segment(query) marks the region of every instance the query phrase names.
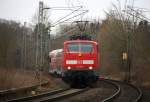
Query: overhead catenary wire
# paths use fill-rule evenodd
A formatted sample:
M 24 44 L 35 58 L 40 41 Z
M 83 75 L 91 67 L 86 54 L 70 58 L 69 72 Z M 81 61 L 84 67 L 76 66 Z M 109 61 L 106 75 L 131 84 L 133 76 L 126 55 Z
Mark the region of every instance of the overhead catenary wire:
M 83 6 L 76 6 L 72 7 L 50 7 L 51 10 L 71 10 L 72 11 L 78 8 L 81 8 Z
M 78 5 L 74 4 L 76 3 L 72 1 L 74 0 L 65 0 L 66 4 L 67 2 L 68 7 L 63 6 L 65 7 L 50 7 L 51 10 L 65 10 L 69 11 L 70 9 L 71 12 L 58 20 L 52 24 L 51 25 L 50 27 L 55 27 L 59 24 L 64 23 L 66 23 L 66 21 L 71 20 L 75 20 L 76 17 L 76 21 L 78 18 L 78 21 L 80 16 L 82 19 L 83 15 L 86 15 L 84 14 L 88 12 L 89 11 L 82 6 L 84 5 L 81 5 L 81 3 Z
M 62 21 L 55 24 L 52 26 L 55 26 L 59 24 L 69 20 L 79 16 L 88 12 L 88 10 L 85 11 L 74 16 Z
M 142 20 L 148 20 L 149 23 L 150 19 L 146 17 L 132 8 L 130 7 L 128 7 L 130 10 L 135 12 L 137 14 L 133 14 L 127 10 L 123 10 L 123 12 L 125 12 L 130 15 L 134 16 Z M 140 18 L 140 16 L 141 16 L 141 17 Z
M 72 23 L 70 22 L 66 22 L 71 20 L 74 21 L 76 17 L 76 21 L 78 19 L 79 21 L 79 17 L 83 18 L 83 14 L 84 16 L 88 11 L 89 10 L 85 9 L 85 6 L 84 8 L 82 4 L 81 6 L 81 2 L 77 5 L 72 1 L 74 0 L 65 0 L 68 6 L 69 7 L 50 7 L 51 10 L 68 10 L 69 11 L 70 9 L 71 12 L 65 16 L 61 18 L 52 24 L 51 27 L 55 27 L 60 24 L 63 23 Z M 72 28 L 68 31 L 63 33 L 65 33 L 66 33 L 75 29 L 77 28 Z M 78 1 L 76 0 L 78 2 L 80 1 L 78 0 Z M 65 34 L 61 34 L 63 35 Z
M 78 7 L 80 8 L 76 9 L 70 13 L 65 16 L 61 18 L 57 21 L 54 23 L 54 25 L 61 21 L 62 20 L 69 16 L 77 11 L 83 7 Z

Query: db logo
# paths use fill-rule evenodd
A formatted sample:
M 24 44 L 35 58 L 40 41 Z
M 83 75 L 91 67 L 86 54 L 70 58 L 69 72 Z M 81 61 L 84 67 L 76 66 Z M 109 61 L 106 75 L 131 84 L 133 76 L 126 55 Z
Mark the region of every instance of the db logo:
M 78 60 L 78 64 L 82 64 L 84 62 L 82 60 Z

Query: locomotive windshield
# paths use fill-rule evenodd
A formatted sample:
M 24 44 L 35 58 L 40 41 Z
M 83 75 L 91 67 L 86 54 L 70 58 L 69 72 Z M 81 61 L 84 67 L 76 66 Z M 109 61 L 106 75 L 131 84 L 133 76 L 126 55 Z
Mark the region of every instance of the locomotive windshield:
M 71 53 L 80 53 L 78 52 L 87 53 L 92 53 L 93 49 L 93 45 L 91 44 L 78 43 L 76 44 L 72 43 L 74 44 L 71 43 L 67 45 L 68 52 Z

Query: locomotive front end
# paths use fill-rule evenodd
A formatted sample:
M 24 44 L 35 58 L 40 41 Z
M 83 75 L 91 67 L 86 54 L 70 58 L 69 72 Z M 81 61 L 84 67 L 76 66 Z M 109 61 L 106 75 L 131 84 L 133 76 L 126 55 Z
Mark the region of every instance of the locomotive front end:
M 98 78 L 97 75 L 98 77 L 97 71 L 98 73 L 98 60 L 97 47 L 97 43 L 93 41 L 81 40 L 77 40 L 73 41 L 68 41 L 64 42 L 64 46 L 63 67 L 62 72 L 63 70 L 62 76 L 64 81 L 71 84 L 72 85 L 77 85 L 75 84 L 82 85 L 87 85 L 95 82 Z

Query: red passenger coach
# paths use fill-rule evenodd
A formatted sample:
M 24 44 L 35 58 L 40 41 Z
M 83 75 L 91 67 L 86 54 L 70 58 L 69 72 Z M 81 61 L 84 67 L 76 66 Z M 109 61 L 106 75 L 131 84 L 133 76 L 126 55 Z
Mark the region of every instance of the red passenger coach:
M 54 74 L 61 75 L 62 63 L 63 58 L 62 60 L 63 52 L 63 50 L 61 49 L 56 49 L 58 50 L 54 50 L 50 52 L 49 53 L 49 64 L 50 68 L 49 69 L 49 73 Z
M 71 84 L 72 85 L 88 85 L 93 83 L 98 80 L 98 70 L 99 68 L 98 63 L 98 59 L 97 42 L 88 40 L 69 40 L 71 41 L 66 41 L 64 42 L 63 57 L 62 75 L 64 81 Z

